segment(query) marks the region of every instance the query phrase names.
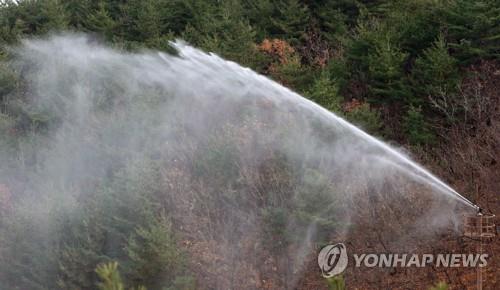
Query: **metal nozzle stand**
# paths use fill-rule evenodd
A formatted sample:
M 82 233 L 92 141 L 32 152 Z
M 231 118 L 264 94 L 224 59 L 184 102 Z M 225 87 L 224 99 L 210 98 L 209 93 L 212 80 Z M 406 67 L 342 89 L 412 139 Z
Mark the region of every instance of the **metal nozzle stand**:
M 481 238 L 485 238 L 490 239 L 496 236 L 496 227 L 494 221 L 495 215 L 487 213 L 483 213 L 482 209 L 478 208 L 478 212 L 475 214 L 471 214 L 465 215 L 464 220 L 464 236 L 472 239 Z
M 483 213 L 483 211 L 480 207 L 476 206 L 477 210 L 476 214 L 468 214 L 464 216 L 464 222 L 463 226 L 464 230 L 464 236 L 473 240 L 478 241 L 477 248 L 478 246 L 477 252 L 479 255 L 483 254 L 483 243 L 489 241 L 493 240 L 496 235 L 496 227 L 494 221 L 495 215 L 490 213 Z M 483 271 L 481 267 L 477 267 L 477 289 L 482 290 L 483 275 L 482 273 Z

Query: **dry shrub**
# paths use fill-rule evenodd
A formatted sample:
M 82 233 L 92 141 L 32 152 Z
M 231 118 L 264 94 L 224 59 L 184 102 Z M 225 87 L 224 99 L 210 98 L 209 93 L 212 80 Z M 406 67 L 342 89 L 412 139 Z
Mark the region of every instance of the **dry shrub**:
M 276 39 L 268 40 L 270 39 L 265 39 L 258 47 L 259 50 L 263 52 L 272 57 L 273 60 L 281 64 L 285 64 L 289 62 L 289 59 L 295 52 L 294 48 L 290 44 L 284 40 Z
M 322 68 L 326 66 L 330 58 L 331 50 L 328 44 L 321 36 L 319 29 L 315 28 L 310 28 L 307 32 L 304 45 L 299 49 L 304 59 L 309 63 L 313 65 L 318 66 Z M 339 51 L 336 52 L 338 55 Z
M 454 94 L 443 93 L 436 96 L 430 96 L 429 98 L 433 107 L 446 116 L 447 119 L 453 122 L 461 122 L 464 124 L 458 124 L 459 127 L 463 127 L 463 125 L 474 125 L 486 121 L 491 115 L 495 107 L 495 94 L 500 88 L 499 79 L 500 75 L 500 71 L 495 62 L 484 61 L 478 64 L 473 65 L 467 70 L 468 75 L 463 80 L 458 89 L 458 92 Z

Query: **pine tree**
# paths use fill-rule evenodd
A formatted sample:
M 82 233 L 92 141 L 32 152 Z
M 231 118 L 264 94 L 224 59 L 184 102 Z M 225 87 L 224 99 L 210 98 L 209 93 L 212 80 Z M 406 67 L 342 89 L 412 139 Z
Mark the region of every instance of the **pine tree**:
M 409 142 L 414 145 L 422 145 L 434 143 L 435 137 L 429 126 L 429 125 L 424 116 L 420 107 L 410 106 L 405 117 L 403 121 L 403 126 Z
M 37 34 L 42 31 L 43 23 L 46 21 L 41 12 L 42 2 L 38 1 L 23 1 L 18 3 L 16 9 L 15 14 L 15 29 L 21 34 Z
M 125 289 L 122 282 L 120 275 L 118 271 L 118 262 L 112 262 L 107 264 L 100 264 L 95 270 L 102 282 L 99 282 L 97 285 L 100 290 L 123 290 Z
M 346 290 L 345 281 L 343 277 L 343 276 L 337 276 L 330 278 L 326 279 L 326 282 L 329 290 Z
M 444 282 L 440 282 L 438 283 L 434 286 L 428 289 L 431 290 L 448 290 L 449 288 L 449 286 Z
M 274 35 L 279 38 L 288 40 L 293 45 L 297 45 L 304 40 L 310 17 L 310 12 L 308 8 L 298 0 L 280 0 L 275 3 L 276 14 L 272 20 L 274 27 Z
M 117 172 L 94 193 L 81 200 L 79 208 L 74 210 L 65 227 L 67 235 L 62 240 L 61 256 L 59 260 L 58 283 L 59 287 L 67 289 L 94 289 L 96 277 L 94 270 L 98 264 L 109 261 L 116 261 L 121 264 L 125 284 L 151 286 L 154 290 L 181 284 L 180 280 L 176 282 L 176 277 L 184 277 L 186 281 L 192 281 L 185 274 L 184 257 L 176 244 L 176 239 L 172 232 L 169 221 L 165 215 L 157 215 L 160 210 L 156 197 L 161 190 L 160 174 L 157 164 L 147 159 L 131 162 Z
M 385 102 L 400 101 L 407 102 L 412 94 L 408 86 L 404 70 L 404 63 L 406 60 L 408 55 L 404 53 L 388 38 L 378 40 L 375 44 L 375 51 L 367 56 L 368 66 L 369 87 L 371 91 L 370 94 L 373 101 L 380 102 L 380 101 Z
M 163 11 L 162 6 L 164 1 L 159 0 L 151 1 L 145 1 L 135 0 L 127 2 L 123 9 L 126 14 L 125 22 L 127 37 L 130 40 L 141 42 L 150 42 L 159 38 L 164 30 L 165 24 L 162 20 L 162 13 L 168 13 L 168 11 Z
M 339 90 L 337 85 L 330 75 L 327 71 L 323 71 L 319 77 L 315 80 L 308 93 L 309 98 L 317 103 L 330 110 L 337 113 L 341 112 L 342 99 L 339 94 Z
M 64 6 L 61 0 L 46 0 L 41 2 L 42 7 L 41 10 L 42 15 L 47 19 L 43 26 L 43 31 L 59 31 L 63 30 L 67 28 L 69 24 L 69 18 Z
M 383 124 L 380 112 L 373 108 L 367 103 L 364 103 L 360 103 L 349 110 L 345 113 L 347 119 L 354 124 L 358 126 L 367 132 L 374 135 L 380 135 Z
M 315 1 L 310 4 L 313 16 L 316 18 L 319 26 L 322 37 L 328 41 L 333 46 L 337 46 L 345 37 L 348 30 L 348 20 L 354 20 L 349 18 L 345 13 L 345 9 L 342 4 L 346 1 L 330 0 L 326 0 L 324 1 Z
M 69 25 L 77 29 L 84 29 L 87 23 L 87 19 L 91 10 L 90 0 L 64 0 L 65 8 L 68 14 Z
M 255 36 L 255 32 L 253 28 L 242 16 L 242 5 L 237 1 L 229 1 L 220 6 L 206 5 L 203 10 L 196 15 L 192 24 L 188 25 L 183 34 L 183 38 L 194 44 L 199 46 L 208 51 L 217 53 L 228 59 L 236 61 L 244 65 L 256 67 L 259 60 L 254 42 Z M 197 8 L 202 9 L 202 7 Z
M 110 15 L 107 9 L 105 1 L 99 1 L 97 5 L 97 9 L 91 12 L 86 21 L 86 27 L 92 31 L 98 32 L 104 34 L 108 39 L 112 39 L 114 29 L 115 29 L 117 24 Z
M 102 264 L 98 265 L 95 271 L 101 280 L 97 285 L 100 290 L 125 290 L 125 288 L 118 270 L 118 262 L 109 262 L 111 263 Z M 136 288 L 128 288 L 131 290 L 147 290 L 147 288 L 143 286 L 139 286 Z
M 128 279 L 133 281 L 133 284 L 140 284 L 152 289 L 158 289 L 172 283 L 179 277 L 183 276 L 184 266 L 182 262 L 184 258 L 182 253 L 176 244 L 176 241 L 172 231 L 170 222 L 165 216 L 156 217 L 151 215 L 145 225 L 137 228 L 129 237 L 125 250 L 130 260 L 131 268 L 127 271 Z
M 470 63 L 479 58 L 500 58 L 500 8 L 498 1 L 492 0 L 475 1 L 459 0 L 455 1 L 450 1 L 449 5 L 443 7 L 444 21 L 444 25 L 443 30 L 447 31 L 447 39 L 450 47 L 454 49 L 453 54 L 461 63 L 465 64 Z
M 430 48 L 426 49 L 421 57 L 417 58 L 412 73 L 413 77 L 416 81 L 415 88 L 416 93 L 425 98 L 429 96 L 446 95 L 452 94 L 457 90 L 460 80 L 458 68 L 458 61 L 448 53 L 448 49 L 443 36 L 440 36 Z
M 249 21 L 251 25 L 255 28 L 256 34 L 256 38 L 257 42 L 262 42 L 265 38 L 269 38 L 272 33 L 273 27 L 272 19 L 273 19 L 275 12 L 275 6 L 272 0 L 242 0 L 242 5 L 245 12 L 245 16 Z

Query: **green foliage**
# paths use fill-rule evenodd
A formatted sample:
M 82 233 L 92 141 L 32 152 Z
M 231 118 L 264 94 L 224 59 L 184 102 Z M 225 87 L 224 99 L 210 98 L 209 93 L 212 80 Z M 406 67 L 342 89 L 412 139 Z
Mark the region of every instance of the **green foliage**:
M 16 146 L 15 138 L 12 137 L 15 123 L 13 119 L 7 115 L 0 112 L 0 135 L 4 136 L 3 138 L 0 138 L 0 154 L 1 158 L 0 161 L 3 164 L 8 164 L 15 161 L 10 158 L 4 156 L 15 156 L 15 144 Z M 10 136 L 6 138 L 5 136 Z
M 360 21 L 357 27 L 357 33 L 353 39 L 348 42 L 346 54 L 351 67 L 358 73 L 355 75 L 367 88 L 367 96 L 371 102 L 380 103 L 407 102 L 412 97 L 405 70 L 405 64 L 407 63 L 409 54 L 403 51 L 398 43 L 398 33 L 397 29 L 382 21 L 372 18 L 366 20 Z
M 444 38 L 441 35 L 435 42 L 433 46 L 425 50 L 422 56 L 416 59 L 414 68 L 412 72 L 417 83 L 415 86 L 416 93 L 424 97 L 442 95 L 448 95 L 454 93 L 457 89 L 459 84 L 460 78 L 458 70 L 457 60 L 449 54 Z M 419 100 L 419 104 L 423 102 L 423 100 Z
M 440 94 L 454 92 L 460 79 L 458 63 L 466 63 L 478 58 L 497 57 L 499 49 L 497 38 L 498 27 L 491 24 L 498 21 L 498 6 L 492 1 L 416 1 L 392 1 L 370 8 L 366 7 L 360 10 L 356 32 L 352 38 L 347 40 L 347 57 L 355 81 L 365 84 L 364 97 L 368 97 L 370 101 L 382 104 L 399 103 L 425 106 L 426 99 L 429 94 Z
M 267 37 L 271 36 L 274 28 L 274 25 L 272 20 L 275 13 L 275 4 L 270 0 L 245 0 L 241 1 L 243 9 L 246 10 L 245 15 L 256 31 L 256 38 L 257 42 L 260 42 Z
M 443 1 L 423 0 L 411 0 L 409 1 L 394 1 L 387 3 L 381 7 L 379 11 L 383 13 L 386 25 L 393 28 L 397 41 L 402 49 L 407 52 L 412 56 L 416 56 L 424 49 L 430 46 L 440 33 L 441 13 Z
M 90 0 L 64 0 L 65 7 L 68 14 L 69 26 L 80 30 L 85 28 L 87 20 L 90 14 L 91 9 Z
M 41 12 L 47 19 L 42 28 L 46 31 L 54 32 L 55 31 L 61 31 L 67 28 L 69 23 L 69 18 L 65 8 L 62 0 L 44 0 L 42 4 Z
M 198 46 L 260 71 L 264 71 L 265 56 L 254 48 L 263 39 L 277 37 L 289 41 L 299 51 L 289 61 L 276 65 L 271 75 L 288 86 L 312 96 L 312 85 L 322 90 L 325 84 L 317 81 L 315 69 L 303 63 L 302 51 L 305 39 L 319 37 L 317 41 L 327 41 L 330 50 L 345 50 L 346 61 L 335 59 L 331 62 L 344 65 L 331 76 L 337 84 L 340 94 L 384 105 L 396 103 L 426 107 L 426 95 L 453 91 L 460 77 L 459 64 L 472 62 L 480 58 L 498 57 L 499 51 L 499 8 L 495 1 L 467 1 L 463 0 L 443 1 L 422 0 L 400 1 L 381 1 L 327 0 L 308 2 L 293 0 L 272 1 L 266 0 L 253 1 L 237 0 L 219 2 L 207 1 L 154 0 L 150 1 L 107 1 L 42 0 L 38 1 L 23 1 L 17 5 L 5 3 L 1 9 L 0 37 L 10 42 L 18 38 L 18 34 L 39 34 L 54 30 L 71 29 L 99 32 L 114 42 L 125 42 L 121 47 L 136 49 L 144 46 L 169 51 L 168 41 L 177 37 L 181 37 Z M 362 86 L 355 96 L 349 96 L 346 90 L 353 84 Z M 318 36 L 310 35 L 318 31 Z
M 419 145 L 432 144 L 435 140 L 435 136 L 430 128 L 423 115 L 420 107 L 411 106 L 408 111 L 403 123 L 404 129 L 410 143 L 415 145 Z
M 345 281 L 342 275 L 339 275 L 334 277 L 326 279 L 326 281 L 329 290 L 346 290 Z
M 103 281 L 96 284 L 100 290 L 123 290 L 125 289 L 122 282 L 118 269 L 118 262 L 110 262 L 110 263 L 98 265 L 95 271 L 99 277 Z M 140 290 L 146 290 L 146 287 L 140 286 L 135 289 Z M 134 287 L 129 289 L 134 290 Z
M 136 284 L 146 285 L 148 288 L 157 289 L 162 286 L 163 281 L 176 281 L 176 286 L 180 286 L 180 278 L 184 269 L 182 252 L 178 248 L 172 231 L 170 222 L 163 216 L 159 218 L 151 218 L 147 225 L 139 227 L 131 235 L 128 240 L 125 250 L 130 260 L 130 271 L 127 271 L 128 275 L 128 279 L 132 280 Z M 186 280 L 187 285 L 183 285 L 187 288 L 192 281 Z
M 125 6 L 127 14 L 131 18 L 128 24 L 130 30 L 130 34 L 136 41 L 146 41 L 160 37 L 165 25 L 162 22 L 162 17 L 160 13 L 162 12 L 161 7 L 163 1 L 130 1 L 127 6 Z
M 369 87 L 371 90 L 371 98 L 376 101 L 380 102 L 403 101 L 410 96 L 410 92 L 407 86 L 403 67 L 408 55 L 400 50 L 391 40 L 388 36 L 387 38 L 376 41 L 374 53 L 367 55 L 368 67 Z
M 170 287 L 164 288 L 162 289 L 169 290 L 194 290 L 198 289 L 196 285 L 194 277 L 190 276 L 177 276 Z
M 221 133 L 215 133 L 212 138 L 198 150 L 194 159 L 193 170 L 194 176 L 206 181 L 209 181 L 213 184 L 228 184 L 228 181 L 237 179 L 238 171 L 237 163 L 238 161 L 238 152 L 236 146 L 228 137 L 230 128 L 226 127 Z
M 120 275 L 118 271 L 118 262 L 112 262 L 110 263 L 97 265 L 96 272 L 101 280 L 97 285 L 100 290 L 124 290 L 124 288 Z
M 309 89 L 307 95 L 310 99 L 324 107 L 332 111 L 337 113 L 341 112 L 342 98 L 339 94 L 339 90 L 338 86 L 331 76 L 327 71 L 324 71 L 314 82 L 312 86 Z
M 301 182 L 296 190 L 294 198 L 293 213 L 297 221 L 299 227 L 304 227 L 304 229 L 313 224 L 317 229 L 317 241 L 325 240 L 330 233 L 336 228 L 336 208 L 340 206 L 335 198 L 335 189 L 327 177 L 318 171 L 313 169 L 306 169 Z M 298 235 L 300 238 L 304 235 Z
M 301 63 L 300 56 L 294 53 L 288 57 L 287 61 L 276 65 L 272 73 L 273 78 L 277 80 L 299 92 L 307 92 L 309 88 L 315 77 L 315 71 L 311 68 L 306 66 Z
M 255 32 L 252 26 L 242 16 L 242 5 L 237 1 L 226 1 L 221 5 L 213 5 L 206 3 L 200 4 L 199 11 L 197 11 L 192 22 L 186 26 L 186 28 L 181 36 L 188 41 L 208 51 L 217 53 L 228 59 L 236 61 L 244 65 L 258 68 L 260 60 L 254 44 Z
M 266 240 L 273 241 L 270 243 L 266 244 L 271 247 L 271 250 L 278 251 L 285 249 L 291 240 L 287 227 L 289 214 L 288 210 L 282 207 L 268 207 L 263 212 L 264 231 L 266 235 Z
M 275 2 L 276 14 L 271 20 L 274 26 L 275 32 L 274 34 L 280 38 L 286 39 L 293 45 L 299 44 L 304 39 L 310 16 L 309 8 L 297 0 L 280 0 Z
M 9 68 L 4 65 L 0 64 L 0 101 L 4 102 L 4 96 L 11 92 L 15 88 L 16 82 L 16 78 L 14 74 Z
M 339 42 L 345 41 L 346 35 L 349 27 L 348 26 L 349 17 L 346 15 L 342 9 L 342 4 L 348 1 L 328 0 L 324 1 L 316 1 L 310 5 L 312 5 L 311 10 L 313 10 L 313 14 L 316 18 L 320 29 L 321 36 L 329 42 L 333 47 L 337 46 Z
M 337 207 L 340 206 L 338 202 L 335 198 L 335 189 L 327 177 L 315 169 L 306 168 L 301 179 L 293 183 L 291 196 L 284 198 L 281 202 L 270 204 L 262 211 L 263 219 L 263 227 L 264 239 L 272 242 L 266 243 L 265 247 L 274 252 L 281 252 L 285 251 L 287 246 L 313 233 L 316 241 L 322 242 L 327 241 L 329 235 L 334 231 L 337 226 Z M 270 199 L 273 193 L 270 193 Z
M 373 134 L 380 134 L 382 129 L 383 125 L 380 112 L 375 109 L 371 108 L 368 103 L 364 103 L 354 108 L 346 113 L 346 116 L 349 121 L 355 124 L 360 127 L 367 132 Z
M 110 14 L 107 7 L 105 1 L 99 1 L 95 10 L 91 13 L 86 21 L 86 25 L 90 30 L 98 32 L 103 34 L 106 38 L 111 39 L 113 35 L 114 29 L 116 28 L 117 24 Z
M 453 54 L 458 58 L 461 63 L 469 63 L 473 62 L 479 58 L 500 58 L 500 26 L 497 24 L 500 23 L 500 6 L 497 1 L 491 0 L 476 1 L 458 0 L 448 2 L 450 3 L 443 8 L 444 20 L 443 25 L 448 34 L 448 42 L 450 46 L 454 50 Z
M 156 200 L 161 185 L 158 168 L 154 162 L 132 162 L 116 174 L 109 184 L 104 184 L 102 189 L 81 205 L 81 209 L 73 214 L 67 225 L 68 234 L 65 239 L 65 243 L 60 260 L 59 278 L 59 285 L 63 288 L 76 288 L 91 289 L 96 277 L 92 271 L 100 262 L 112 260 L 119 262 L 125 275 L 127 284 L 144 285 L 157 289 L 174 285 L 180 285 L 180 277 L 186 276 L 185 281 L 189 280 L 185 273 L 184 255 L 178 247 L 168 219 L 163 215 L 157 216 L 158 206 Z
M 448 285 L 444 282 L 440 282 L 438 283 L 434 286 L 428 289 L 431 290 L 445 290 L 449 289 Z

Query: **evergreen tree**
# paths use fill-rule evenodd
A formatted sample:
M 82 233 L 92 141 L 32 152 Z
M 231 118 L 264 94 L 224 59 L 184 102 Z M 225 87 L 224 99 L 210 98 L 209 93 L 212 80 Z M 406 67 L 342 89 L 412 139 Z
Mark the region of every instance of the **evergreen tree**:
M 445 16 L 444 27 L 448 34 L 447 37 L 450 47 L 454 49 L 453 54 L 463 63 L 470 63 L 479 58 L 500 58 L 500 6 L 496 0 L 473 1 L 461 0 L 450 1 L 450 4 L 444 7 L 442 12 Z
M 312 100 L 324 107 L 332 111 L 337 113 L 341 112 L 342 99 L 339 94 L 339 90 L 337 85 L 330 75 L 327 71 L 323 71 L 319 77 L 315 80 L 308 93 L 308 97 Z
M 43 32 L 43 23 L 47 20 L 44 16 L 41 11 L 42 5 L 42 1 L 24 1 L 12 5 L 17 5 L 15 13 L 15 28 L 19 33 L 24 34 L 37 34 Z
M 137 26 L 137 30 L 142 36 L 144 40 L 153 39 L 159 37 L 162 31 L 162 24 L 160 12 L 161 12 L 160 8 L 161 1 L 141 1 L 142 4 L 139 8 L 136 25 Z
M 91 12 L 86 21 L 86 27 L 92 31 L 101 33 L 106 36 L 107 39 L 112 39 L 114 29 L 115 29 L 117 24 L 113 18 L 110 15 L 107 9 L 105 1 L 99 1 L 97 5 L 97 9 Z
M 383 124 L 380 112 L 373 108 L 367 103 L 362 103 L 354 107 L 345 113 L 346 117 L 349 121 L 358 126 L 367 132 L 376 135 L 380 135 Z
M 43 31 L 61 31 L 67 28 L 69 24 L 69 18 L 64 6 L 61 0 L 46 0 L 41 2 L 42 4 L 41 12 L 46 19 L 46 21 L 43 26 Z
M 407 54 L 402 52 L 389 38 L 381 39 L 375 44 L 375 51 L 368 55 L 368 71 L 370 94 L 373 100 L 377 102 L 408 101 L 411 94 L 411 92 L 407 85 L 407 81 L 404 70 L 404 64 L 407 58 Z
M 422 52 L 422 50 L 430 46 L 439 35 L 441 28 L 441 10 L 443 5 L 441 1 L 393 1 L 383 6 L 384 16 L 388 25 L 397 29 L 397 40 L 402 50 L 409 53 L 411 57 L 415 57 Z
M 344 277 L 340 275 L 330 278 L 326 279 L 326 282 L 329 290 L 344 290 L 346 289 Z
M 405 117 L 403 121 L 403 126 L 409 142 L 414 145 L 422 145 L 434 143 L 435 137 L 431 130 L 429 125 L 424 116 L 420 107 L 410 106 Z
M 306 66 L 301 63 L 300 55 L 295 52 L 288 56 L 285 62 L 282 62 L 272 67 L 272 71 L 270 73 L 271 76 L 278 81 L 288 86 L 301 93 L 306 93 L 309 88 L 313 82 L 315 75 L 315 71 L 311 68 Z
M 256 48 L 254 44 L 255 32 L 252 26 L 244 19 L 242 19 L 242 5 L 237 1 L 229 1 L 220 6 L 206 5 L 203 13 L 198 12 L 192 24 L 188 25 L 182 36 L 190 42 L 203 48 L 208 51 L 217 53 L 227 58 L 252 67 L 258 66 L 258 57 Z M 202 7 L 197 8 L 202 10 Z
M 162 4 L 163 7 L 162 18 L 163 16 L 167 25 L 166 30 L 171 31 L 177 35 L 180 35 L 185 29 L 187 25 L 193 21 L 196 13 L 194 10 L 198 1 L 194 0 L 171 0 Z
M 298 0 L 280 0 L 275 3 L 276 10 L 276 14 L 272 21 L 274 28 L 274 35 L 279 38 L 288 40 L 293 45 L 298 45 L 302 40 L 303 42 L 310 19 L 310 12 L 308 8 Z
M 425 50 L 422 56 L 416 60 L 412 73 L 416 82 L 415 89 L 416 93 L 424 97 L 442 95 L 448 95 L 454 93 L 457 89 L 460 81 L 458 67 L 458 61 L 448 53 L 448 49 L 443 36 L 440 36 L 435 42 L 433 46 Z M 423 100 L 418 101 L 422 102 Z
M 118 267 L 118 263 L 114 262 L 113 263 L 103 264 L 99 265 L 96 269 L 96 272 L 103 281 L 97 284 L 100 290 L 123 290 L 125 289 L 121 280 L 121 278 L 117 269 Z
M 14 41 L 18 37 L 21 32 L 16 28 L 17 12 L 16 7 L 12 0 L 8 0 L 0 2 L 0 40 L 6 43 L 10 43 Z M 0 56 L 2 53 L 3 48 L 0 47 Z
M 69 25 L 77 29 L 82 29 L 86 26 L 88 17 L 91 10 L 90 0 L 64 0 L 65 8 L 68 14 Z
M 440 282 L 438 283 L 434 286 L 428 289 L 431 290 L 448 290 L 449 288 L 449 286 L 444 282 Z
M 346 34 L 348 29 L 346 23 L 348 18 L 340 10 L 336 9 L 332 9 L 329 3 L 323 7 L 321 7 L 318 12 L 318 16 L 321 33 L 324 38 L 329 41 L 329 43 L 333 45 L 337 45 L 344 40 Z
M 271 35 L 273 30 L 273 20 L 275 13 L 275 6 L 272 0 L 242 0 L 242 5 L 245 12 L 245 16 L 249 21 L 251 25 L 255 28 L 256 32 L 256 38 L 257 42 L 260 42 Z
M 128 279 L 133 281 L 133 284 L 139 284 L 144 285 L 151 289 L 160 289 L 161 287 L 170 286 L 174 283 L 180 286 L 181 277 L 184 277 L 184 265 L 182 262 L 184 258 L 176 243 L 171 227 L 171 223 L 163 216 L 158 217 L 150 216 L 146 225 L 139 227 L 129 237 L 125 250 L 130 260 L 128 264 L 130 269 L 126 271 L 128 274 Z M 189 286 L 189 283 L 183 286 Z M 190 282 L 187 278 L 186 282 Z
M 129 23 L 123 23 L 129 26 L 127 32 L 129 36 L 128 39 L 143 42 L 147 42 L 159 38 L 163 31 L 165 25 L 162 20 L 162 5 L 164 1 L 146 1 L 134 0 L 128 2 L 126 6 L 123 9 L 127 16 L 126 20 Z
M 100 263 L 112 260 L 117 261 L 122 265 L 126 284 L 151 286 L 153 290 L 171 286 L 175 284 L 181 285 L 180 281 L 192 283 L 185 274 L 184 257 L 178 248 L 168 220 L 165 216 L 155 214 L 160 210 L 156 198 L 161 189 L 161 183 L 158 169 L 155 164 L 149 161 L 134 161 L 115 174 L 110 183 L 102 184 L 102 188 L 81 202 L 81 207 L 73 213 L 66 227 L 67 236 L 63 239 L 64 243 L 60 260 L 58 285 L 62 288 L 77 289 L 93 289 L 96 279 L 94 268 Z M 175 281 L 183 277 L 187 279 Z

